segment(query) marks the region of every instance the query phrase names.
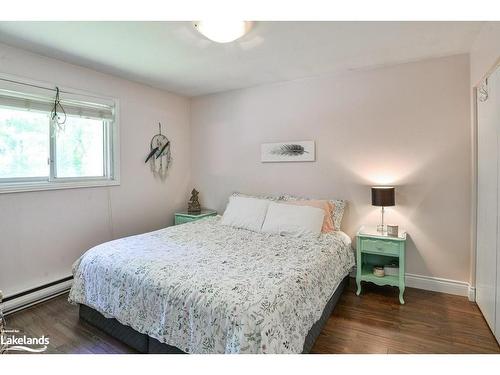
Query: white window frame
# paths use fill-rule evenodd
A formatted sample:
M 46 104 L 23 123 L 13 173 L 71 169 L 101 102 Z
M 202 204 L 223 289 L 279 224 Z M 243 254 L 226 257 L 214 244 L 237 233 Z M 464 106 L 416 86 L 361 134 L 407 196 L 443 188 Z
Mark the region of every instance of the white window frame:
M 114 116 L 113 120 L 105 120 L 103 145 L 104 151 L 104 176 L 92 177 L 73 177 L 61 178 L 56 177 L 55 165 L 56 155 L 55 138 L 53 137 L 54 127 L 50 125 L 50 155 L 48 155 L 50 164 L 49 177 L 6 178 L 0 178 L 0 194 L 7 193 L 64 189 L 93 187 L 112 186 L 120 185 L 120 151 L 119 128 L 119 103 L 118 99 L 94 94 L 86 91 L 65 87 L 59 85 L 27 79 L 0 73 L 0 89 L 5 80 L 23 85 L 39 87 L 54 90 L 55 86 L 58 86 L 62 93 L 63 98 L 64 92 L 96 99 L 110 101 L 114 103 Z

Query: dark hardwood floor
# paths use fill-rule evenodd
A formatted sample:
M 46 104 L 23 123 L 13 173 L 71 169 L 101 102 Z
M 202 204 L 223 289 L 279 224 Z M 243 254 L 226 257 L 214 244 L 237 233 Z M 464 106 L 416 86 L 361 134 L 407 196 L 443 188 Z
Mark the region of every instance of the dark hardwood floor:
M 354 292 L 354 281 L 352 280 L 313 348 L 312 353 L 500 353 L 500 349 L 475 303 L 468 302 L 468 298 L 408 288 L 405 293 L 405 305 L 399 305 L 397 290 L 364 283 L 361 297 L 356 296 Z M 133 353 L 135 351 L 88 324 L 78 320 L 78 307 L 68 304 L 66 294 L 33 307 L 7 316 L 7 325 L 12 328 L 18 328 L 29 334 L 39 336 L 44 334 L 51 339 L 48 353 Z
M 355 295 L 355 282 L 351 278 L 349 287 L 343 295 L 313 348 L 314 353 L 443 353 L 500 353 L 500 349 L 477 305 L 464 297 L 410 288 L 405 289 L 405 305 L 400 305 L 398 299 L 398 289 L 389 287 L 379 287 L 370 283 L 363 283 L 361 297 Z

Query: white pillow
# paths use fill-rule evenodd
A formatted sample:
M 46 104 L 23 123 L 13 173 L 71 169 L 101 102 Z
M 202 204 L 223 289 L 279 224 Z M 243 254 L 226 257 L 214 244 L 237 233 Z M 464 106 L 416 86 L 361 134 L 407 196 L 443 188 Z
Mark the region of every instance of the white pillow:
M 228 204 L 221 220 L 221 224 L 249 230 L 257 232 L 260 232 L 263 224 L 270 201 L 269 200 L 237 196 L 231 196 Z
M 322 228 L 325 212 L 323 209 L 307 206 L 297 206 L 271 202 L 269 205 L 262 229 L 262 232 L 295 236 L 313 235 L 318 236 Z

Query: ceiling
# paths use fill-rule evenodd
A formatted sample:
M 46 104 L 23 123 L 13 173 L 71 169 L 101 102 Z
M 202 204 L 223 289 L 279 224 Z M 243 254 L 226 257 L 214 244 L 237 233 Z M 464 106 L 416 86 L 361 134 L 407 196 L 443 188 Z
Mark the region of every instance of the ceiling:
M 468 52 L 475 37 L 482 26 L 482 22 L 255 22 L 252 30 L 240 40 L 226 44 L 218 44 L 210 41 L 195 31 L 190 22 L 12 22 L 0 22 L 0 42 L 15 46 L 72 63 L 115 75 L 187 96 L 194 96 L 347 70 L 399 63 Z

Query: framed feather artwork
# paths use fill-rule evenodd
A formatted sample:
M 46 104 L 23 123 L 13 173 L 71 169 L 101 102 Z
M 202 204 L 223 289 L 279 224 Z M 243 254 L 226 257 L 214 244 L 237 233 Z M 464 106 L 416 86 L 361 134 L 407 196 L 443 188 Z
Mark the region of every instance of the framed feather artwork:
M 291 142 L 267 143 L 261 144 L 261 162 L 306 162 L 315 161 L 315 141 L 289 141 Z

